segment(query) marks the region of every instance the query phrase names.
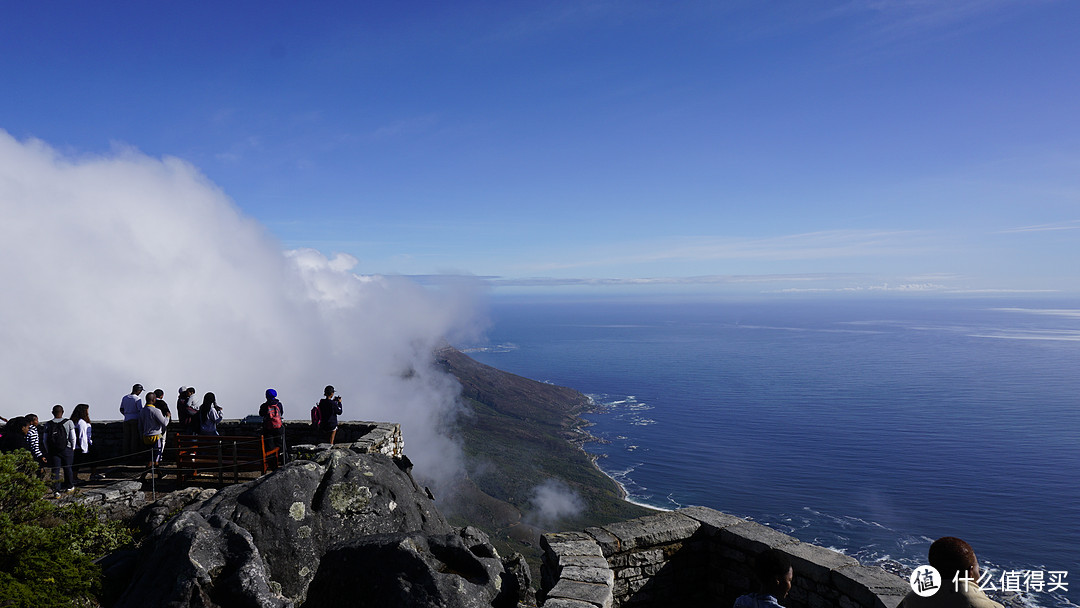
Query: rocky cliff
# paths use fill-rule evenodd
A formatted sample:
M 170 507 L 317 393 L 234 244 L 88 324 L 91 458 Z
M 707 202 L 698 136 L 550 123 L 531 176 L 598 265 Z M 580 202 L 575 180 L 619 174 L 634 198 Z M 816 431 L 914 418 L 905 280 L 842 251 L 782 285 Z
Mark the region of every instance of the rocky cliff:
M 380 454 L 361 454 L 337 447 L 317 454 L 313 460 L 298 460 L 265 477 L 216 492 L 189 493 L 192 502 L 150 534 L 139 553 L 124 562 L 108 564 L 113 584 L 124 589 L 116 605 L 123 608 L 172 607 L 234 607 L 243 606 L 316 608 L 325 607 L 444 607 L 515 606 L 526 597 L 530 586 L 528 569 L 520 555 L 501 557 L 482 532 L 474 528 L 454 528 L 444 519 L 425 490 L 414 482 L 405 459 L 396 460 Z

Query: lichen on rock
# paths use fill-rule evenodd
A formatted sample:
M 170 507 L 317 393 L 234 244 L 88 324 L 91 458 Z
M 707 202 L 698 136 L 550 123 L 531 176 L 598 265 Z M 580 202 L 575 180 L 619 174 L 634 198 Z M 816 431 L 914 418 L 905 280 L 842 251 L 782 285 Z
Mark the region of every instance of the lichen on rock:
M 364 509 L 371 501 L 371 492 L 369 488 L 351 483 L 340 483 L 332 486 L 329 491 L 329 501 L 331 506 L 337 511 L 344 514 L 358 513 Z

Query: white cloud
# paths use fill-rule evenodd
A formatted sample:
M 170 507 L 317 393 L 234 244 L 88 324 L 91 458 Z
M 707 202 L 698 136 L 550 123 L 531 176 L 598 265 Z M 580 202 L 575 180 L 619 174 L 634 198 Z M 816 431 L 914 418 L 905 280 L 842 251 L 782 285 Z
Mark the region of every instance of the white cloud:
M 564 483 L 558 480 L 550 479 L 533 488 L 530 499 L 532 509 L 527 516 L 529 521 L 543 527 L 556 523 L 560 520 L 578 515 L 585 509 L 585 502 L 574 490 Z
M 444 478 L 458 472 L 461 451 L 442 431 L 455 415 L 457 384 L 432 366 L 431 352 L 446 337 L 472 328 L 475 286 L 461 280 L 428 289 L 402 277 L 362 276 L 353 272 L 358 260 L 344 254 L 329 258 L 312 249 L 283 253 L 279 244 L 191 165 L 175 158 L 154 159 L 129 149 L 101 157 L 64 157 L 40 141 L 20 142 L 0 130 L 0 276 L 6 291 L 0 302 L 0 367 L 5 374 L 3 416 L 46 411 L 54 404 L 90 403 L 93 419 L 117 419 L 119 399 L 137 381 L 149 388 L 163 387 L 170 399 L 181 384 L 215 392 L 228 418 L 255 414 L 267 386 L 279 390 L 288 418 L 303 419 L 328 383 L 344 395 L 345 419 L 401 421 L 408 451 L 419 475 Z
M 855 293 L 872 292 L 915 293 L 940 292 L 948 288 L 944 285 L 929 283 L 915 283 L 893 284 L 884 283 L 872 285 L 850 286 L 830 288 L 789 288 L 778 290 L 779 293 Z
M 999 231 L 997 234 L 1028 233 L 1033 232 L 1063 231 L 1066 230 L 1075 230 L 1080 229 L 1080 220 L 1075 220 L 1063 222 L 1046 224 L 1034 225 Z

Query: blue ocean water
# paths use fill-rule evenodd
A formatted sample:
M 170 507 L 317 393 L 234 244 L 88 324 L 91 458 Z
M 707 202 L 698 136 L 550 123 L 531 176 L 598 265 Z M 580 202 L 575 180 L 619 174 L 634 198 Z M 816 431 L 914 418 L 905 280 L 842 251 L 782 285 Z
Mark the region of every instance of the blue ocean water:
M 1076 606 L 1080 594 L 1080 302 L 954 299 L 773 300 L 756 302 L 577 300 L 497 300 L 492 306 L 489 343 L 469 352 L 478 360 L 513 373 L 578 389 L 605 406 L 588 418 L 599 441 L 588 445 L 603 470 L 622 483 L 634 501 L 663 508 L 702 505 L 760 521 L 804 540 L 839 549 L 869 564 L 888 559 L 912 567 L 923 563 L 931 540 L 948 534 L 966 539 L 996 578 L 1007 571 L 1064 572 L 1068 589 L 1025 594 L 1030 605 Z

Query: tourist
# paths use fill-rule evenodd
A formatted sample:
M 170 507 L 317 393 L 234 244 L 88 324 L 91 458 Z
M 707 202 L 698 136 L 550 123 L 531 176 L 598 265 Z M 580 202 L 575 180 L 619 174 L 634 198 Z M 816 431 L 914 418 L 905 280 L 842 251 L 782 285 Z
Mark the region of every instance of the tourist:
M 89 405 L 82 402 L 76 406 L 72 414 L 72 420 L 75 425 L 76 441 L 74 449 L 74 454 L 73 475 L 76 480 L 78 477 L 79 467 L 90 461 L 88 454 L 90 447 L 93 443 L 91 421 L 88 413 Z M 94 469 L 97 467 L 91 467 L 91 478 L 94 478 Z
M 58 404 L 52 408 L 53 419 L 44 424 L 43 445 L 51 466 L 54 483 L 54 489 L 57 496 L 63 491 L 74 492 L 73 455 L 76 442 L 75 425 L 72 421 L 63 417 L 64 407 Z M 61 469 L 64 473 L 61 481 Z
M 324 398 L 319 401 L 318 406 L 320 414 L 320 430 L 329 433 L 329 443 L 333 445 L 338 425 L 338 415 L 342 413 L 342 404 L 340 396 L 335 396 L 335 388 L 331 385 L 327 385 L 324 389 Z
M 167 402 L 163 399 L 164 395 L 163 389 L 159 388 L 154 390 L 155 398 L 155 406 L 167 417 L 171 419 L 171 411 Z
M 914 589 L 906 595 L 900 604 L 900 608 L 1003 608 L 1002 604 L 990 599 L 979 587 L 980 570 L 977 558 L 971 546 L 961 539 L 954 537 L 942 537 L 932 543 L 929 549 L 928 558 L 929 565 L 938 571 L 940 578 L 940 589 L 925 597 L 918 595 Z
M 48 460 L 45 455 L 41 446 L 40 439 L 39 419 L 37 415 L 33 413 L 29 413 L 25 417 L 29 424 L 29 430 L 26 436 L 27 448 L 36 462 L 43 468 L 48 465 Z
M 279 448 L 278 461 L 284 463 L 284 449 L 283 406 L 277 396 L 277 391 L 271 388 L 265 391 L 266 401 L 260 406 L 259 414 L 262 418 L 263 424 L 264 447 L 268 450 Z
M 150 391 L 147 396 L 145 405 L 140 413 L 140 430 L 143 446 L 151 446 L 151 455 L 150 466 L 152 467 L 160 462 L 164 445 L 164 434 L 168 424 L 168 417 L 155 406 L 156 394 Z
M 28 434 L 30 425 L 29 421 L 23 417 L 14 417 L 7 420 L 0 437 L 0 452 L 12 452 L 21 449 L 28 450 L 26 435 Z
M 197 434 L 198 430 L 198 407 L 194 399 L 195 391 L 194 387 L 181 386 L 177 400 L 177 406 L 179 421 L 182 433 Z
M 163 389 L 159 388 L 154 390 L 154 405 L 171 423 L 172 417 L 172 413 L 168 404 L 163 398 L 164 397 L 164 393 Z M 163 446 L 164 446 L 167 441 L 168 424 L 162 433 L 160 440 Z
M 217 405 L 214 393 L 209 392 L 204 395 L 203 402 L 199 410 L 199 424 L 200 422 L 199 434 L 204 435 L 219 435 L 217 428 L 217 424 L 222 420 L 222 408 Z
M 123 415 L 123 452 L 130 455 L 142 451 L 142 435 L 140 431 L 140 413 L 143 407 L 143 402 L 139 396 L 144 390 L 142 384 L 134 384 L 131 393 L 122 398 L 120 410 Z
M 757 555 L 754 561 L 754 572 L 757 577 L 760 591 L 740 596 L 735 601 L 734 608 L 774 608 L 780 606 L 779 600 L 784 599 L 792 587 L 793 569 L 787 555 L 776 549 L 768 549 Z

